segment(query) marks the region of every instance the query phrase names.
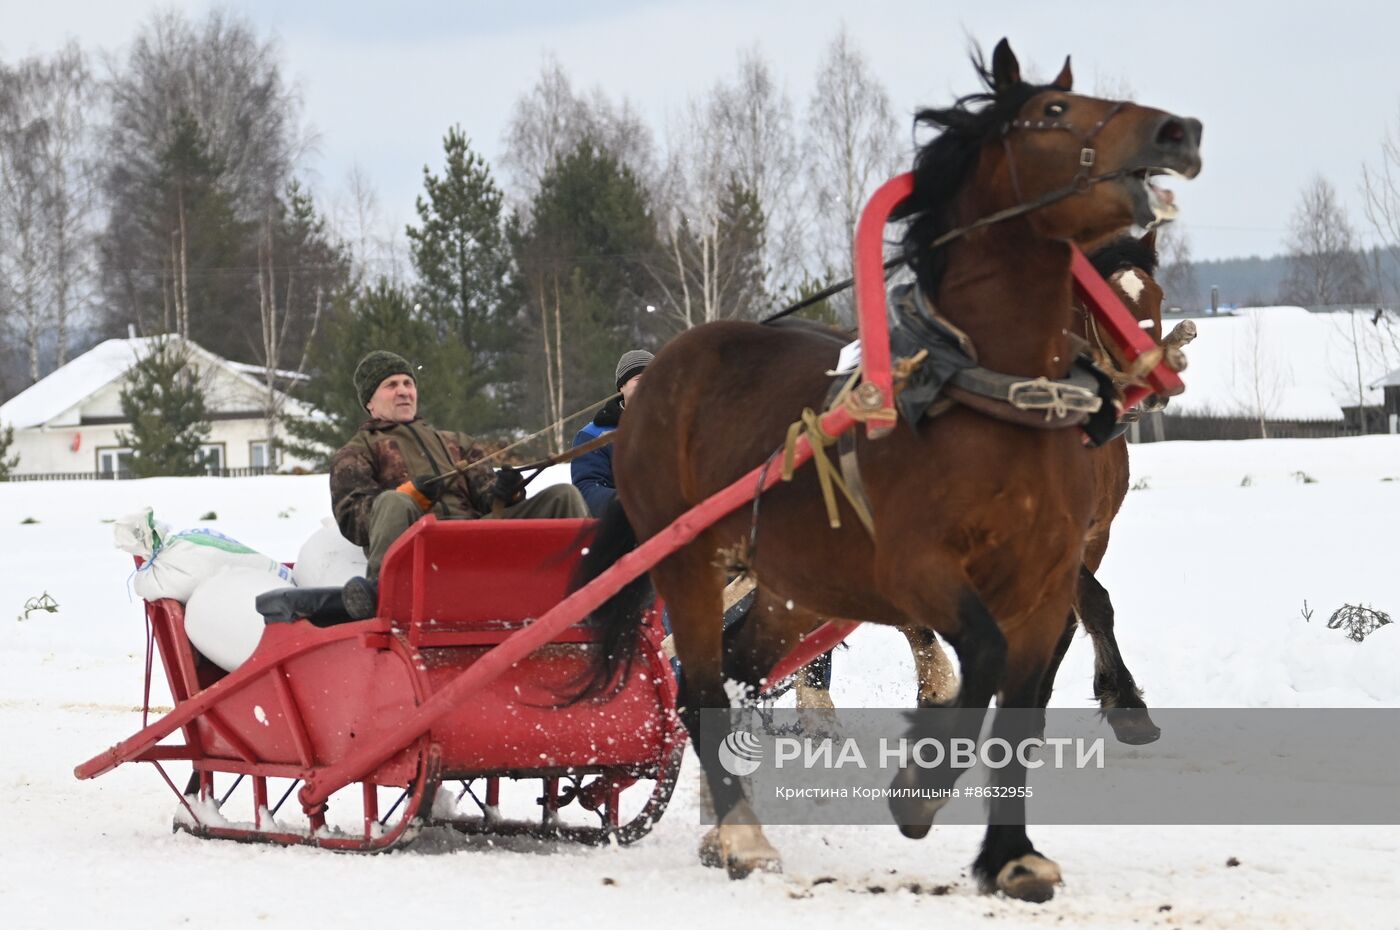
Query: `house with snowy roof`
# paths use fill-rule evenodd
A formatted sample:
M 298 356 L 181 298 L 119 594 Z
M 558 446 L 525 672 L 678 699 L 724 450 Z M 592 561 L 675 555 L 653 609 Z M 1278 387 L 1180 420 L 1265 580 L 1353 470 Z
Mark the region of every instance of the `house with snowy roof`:
M 73 359 L 0 406 L 0 428 L 13 427 L 14 439 L 10 452 L 20 457 L 13 474 L 16 478 L 55 477 L 127 477 L 133 450 L 119 442 L 118 434 L 130 431 L 130 424 L 121 411 L 120 395 L 127 373 L 151 352 L 156 337 L 110 339 Z M 255 474 L 310 466 L 277 446 L 288 437 L 279 423 L 270 437 L 266 412 L 269 394 L 263 367 L 226 360 L 185 339 L 191 366 L 204 390 L 211 430 L 200 452 L 210 474 Z M 313 411 L 276 387 L 272 390 L 284 415 L 311 416 Z M 295 373 L 276 371 L 276 382 L 283 386 L 299 378 Z
M 1392 433 L 1400 432 L 1400 367 L 1389 372 L 1383 377 L 1370 386 L 1383 391 L 1384 401 L 1384 410 L 1388 426 L 1388 431 Z

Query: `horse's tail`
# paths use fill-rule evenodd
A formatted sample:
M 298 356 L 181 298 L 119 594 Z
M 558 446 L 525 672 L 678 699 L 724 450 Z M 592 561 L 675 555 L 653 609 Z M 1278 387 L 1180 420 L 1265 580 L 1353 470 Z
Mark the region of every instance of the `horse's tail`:
M 649 574 L 644 573 L 626 585 L 592 613 L 588 622 L 602 634 L 589 668 L 574 685 L 577 689 L 568 698 L 569 704 L 619 691 L 626 681 L 639 646 L 644 615 L 653 598 Z M 571 581 L 570 590 L 576 591 L 605 571 L 638 545 L 638 540 L 618 498 L 614 497 L 596 527 Z

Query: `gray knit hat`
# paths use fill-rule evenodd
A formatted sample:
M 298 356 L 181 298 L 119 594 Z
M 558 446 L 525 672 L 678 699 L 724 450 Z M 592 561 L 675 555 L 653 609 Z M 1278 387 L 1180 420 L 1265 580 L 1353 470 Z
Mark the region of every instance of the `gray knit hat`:
M 639 349 L 633 349 L 623 353 L 618 362 L 615 372 L 615 384 L 619 390 L 629 380 L 643 371 L 651 362 L 654 358 L 653 353 Z
M 406 374 L 417 379 L 406 359 L 392 352 L 385 350 L 375 350 L 370 352 L 358 363 L 353 376 L 354 388 L 361 407 L 367 407 L 369 401 L 381 383 L 394 374 Z

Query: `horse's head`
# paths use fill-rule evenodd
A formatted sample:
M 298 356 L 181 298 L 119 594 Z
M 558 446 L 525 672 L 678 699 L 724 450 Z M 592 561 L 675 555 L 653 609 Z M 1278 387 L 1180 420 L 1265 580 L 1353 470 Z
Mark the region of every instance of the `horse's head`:
M 1152 230 L 1140 238 L 1121 236 L 1101 246 L 1088 256 L 1091 263 L 1154 341 L 1160 345 L 1163 340 L 1161 313 L 1165 298 L 1163 290 L 1154 277 L 1157 269 L 1156 231 Z M 1083 312 L 1083 333 L 1098 356 L 1101 365 L 1123 372 L 1130 367 L 1122 350 L 1115 341 L 1104 337 L 1089 313 Z M 1168 398 L 1152 393 L 1141 404 L 1145 410 L 1159 410 L 1166 406 Z
M 916 156 L 914 193 L 904 212 L 914 217 L 905 244 L 926 291 L 933 294 L 942 272 L 941 244 L 977 228 L 1002 223 L 1025 223 L 1036 237 L 1090 246 L 1134 224 L 1148 227 L 1175 214 L 1171 194 L 1153 184 L 1153 177 L 1168 173 L 1192 178 L 1200 171 L 1201 122 L 1125 101 L 1106 100 L 1073 93 L 1069 61 L 1049 85 L 1033 85 L 1021 79 L 1019 64 L 1005 38 L 996 47 L 990 69 L 977 62 L 988 91 L 962 98 L 946 109 L 920 111 L 918 121 L 944 130 Z

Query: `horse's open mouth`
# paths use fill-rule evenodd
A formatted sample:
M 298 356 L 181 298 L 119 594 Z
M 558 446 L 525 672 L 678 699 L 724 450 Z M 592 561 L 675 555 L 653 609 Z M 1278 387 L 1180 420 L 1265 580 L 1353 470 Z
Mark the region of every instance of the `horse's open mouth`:
M 1129 174 L 1130 189 L 1136 205 L 1144 209 L 1141 211 L 1151 215 L 1138 217 L 1140 225 L 1147 227 L 1176 219 L 1179 211 L 1176 205 L 1174 192 L 1156 183 L 1156 179 L 1168 176 L 1180 178 L 1181 174 L 1173 169 L 1163 168 L 1144 168 Z

